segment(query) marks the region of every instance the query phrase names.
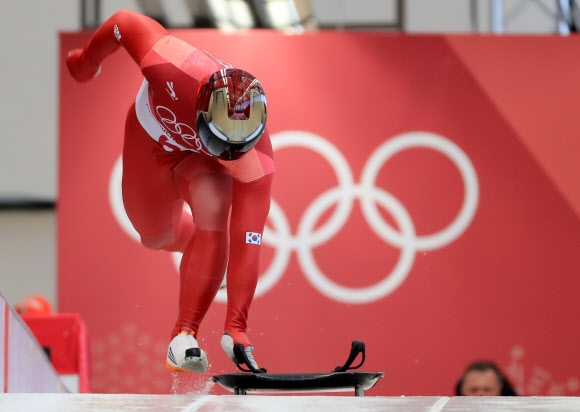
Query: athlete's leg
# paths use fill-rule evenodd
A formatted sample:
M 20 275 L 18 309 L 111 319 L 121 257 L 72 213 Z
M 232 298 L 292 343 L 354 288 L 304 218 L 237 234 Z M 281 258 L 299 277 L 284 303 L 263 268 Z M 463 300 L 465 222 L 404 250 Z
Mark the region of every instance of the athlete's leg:
M 166 152 L 143 130 L 136 117 L 134 106 L 128 112 L 125 128 L 125 137 L 123 151 L 123 175 L 122 186 L 124 207 L 131 222 L 140 235 L 142 244 L 150 249 L 162 249 L 172 251 L 183 251 L 191 238 L 194 230 L 194 225 L 191 216 L 183 210 L 184 203 L 175 187 L 171 172 L 172 164 L 183 158 L 187 154 L 171 154 Z
M 227 265 L 229 242 L 227 227 L 232 195 L 232 178 L 221 171 L 221 166 L 213 164 L 201 156 L 198 163 L 190 168 L 185 175 L 178 176 L 180 191 L 191 207 L 196 229 L 184 252 L 180 267 L 180 290 L 179 313 L 172 336 L 176 335 L 181 331 L 193 332 L 197 336 L 199 327 L 221 284 Z
M 233 337 L 234 343 L 241 343 L 244 347 L 252 346 L 246 334 L 248 311 L 253 298 L 259 275 L 259 267 L 260 245 L 247 242 L 248 231 L 262 234 L 270 207 L 270 194 L 273 175 L 269 174 L 254 182 L 248 183 L 234 182 L 231 218 L 230 225 L 230 252 L 227 279 L 227 291 L 228 297 L 227 310 L 224 331 Z

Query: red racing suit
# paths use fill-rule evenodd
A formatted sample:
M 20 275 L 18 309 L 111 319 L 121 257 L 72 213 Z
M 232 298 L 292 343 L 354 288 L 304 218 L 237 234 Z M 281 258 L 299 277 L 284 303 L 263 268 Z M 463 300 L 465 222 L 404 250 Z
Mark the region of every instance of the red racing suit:
M 175 37 L 154 20 L 134 12 L 123 10 L 114 14 L 97 29 L 84 48 L 69 52 L 67 66 L 73 78 L 80 82 L 89 81 L 99 73 L 102 61 L 122 46 L 139 66 L 144 77 L 144 82 L 127 116 L 123 149 L 123 175 L 122 186 L 124 207 L 143 244 L 149 248 L 183 252 L 180 268 L 179 312 L 171 337 L 183 330 L 197 334 L 201 323 L 219 288 L 227 267 L 227 311 L 224 330 L 232 336 L 235 343 L 251 346 L 246 333 L 248 313 L 258 279 L 261 237 L 269 209 L 272 178 L 274 170 L 273 152 L 267 129 L 255 147 L 238 160 L 226 161 L 215 158 L 205 152 L 195 126 L 196 105 L 200 83 L 214 72 L 230 65 Z M 184 202 L 190 206 L 191 215 L 184 208 Z

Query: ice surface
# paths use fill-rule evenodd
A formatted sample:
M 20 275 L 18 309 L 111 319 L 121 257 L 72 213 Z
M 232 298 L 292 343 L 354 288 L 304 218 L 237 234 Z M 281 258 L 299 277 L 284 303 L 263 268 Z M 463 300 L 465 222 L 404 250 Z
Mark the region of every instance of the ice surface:
M 138 411 L 142 412 L 159 411 L 187 412 L 202 411 L 206 412 L 242 410 L 246 412 L 277 411 L 346 411 L 353 412 L 376 411 L 409 412 L 484 411 L 489 412 L 512 411 L 544 411 L 557 412 L 580 411 L 580 398 L 570 397 L 403 397 L 307 396 L 273 396 L 251 395 L 242 396 L 228 395 L 147 395 L 125 394 L 54 394 L 6 393 L 0 395 L 0 410 L 14 412 L 46 411 L 63 412 L 87 412 Z

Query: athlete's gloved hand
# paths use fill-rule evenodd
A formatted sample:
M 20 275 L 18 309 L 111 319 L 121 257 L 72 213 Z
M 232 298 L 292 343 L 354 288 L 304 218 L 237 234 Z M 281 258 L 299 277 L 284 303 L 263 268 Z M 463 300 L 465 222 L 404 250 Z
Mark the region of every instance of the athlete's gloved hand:
M 92 79 L 97 76 L 100 72 L 102 66 L 93 64 L 83 57 L 82 53 L 82 49 L 77 49 L 70 51 L 66 59 L 66 64 L 70 74 L 76 81 L 81 82 L 86 82 Z

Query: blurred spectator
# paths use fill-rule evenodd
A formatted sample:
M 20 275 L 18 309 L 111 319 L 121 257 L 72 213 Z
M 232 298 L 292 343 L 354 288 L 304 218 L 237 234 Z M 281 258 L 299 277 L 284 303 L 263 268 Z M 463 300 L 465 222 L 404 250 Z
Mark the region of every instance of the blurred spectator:
M 474 362 L 468 365 L 457 383 L 455 387 L 455 396 L 518 396 L 512 385 L 497 365 L 491 361 L 484 360 Z

